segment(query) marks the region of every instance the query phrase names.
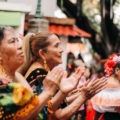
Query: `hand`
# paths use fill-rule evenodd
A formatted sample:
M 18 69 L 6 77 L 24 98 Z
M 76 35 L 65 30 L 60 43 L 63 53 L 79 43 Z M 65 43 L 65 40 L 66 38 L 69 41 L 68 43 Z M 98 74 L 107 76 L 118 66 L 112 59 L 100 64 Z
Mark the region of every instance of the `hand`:
M 61 80 L 60 85 L 60 89 L 63 93 L 67 93 L 71 91 L 76 88 L 82 75 L 84 72 L 84 67 L 78 67 L 74 73 L 69 77 L 67 79 L 67 74 L 65 71 L 64 74 Z
M 44 81 L 43 82 L 44 90 L 47 91 L 51 92 L 52 96 L 54 94 L 59 86 L 61 78 L 62 78 L 64 72 L 63 71 L 61 67 L 56 67 L 54 68 L 53 68 L 51 72 L 48 73 Z
M 82 86 L 84 87 L 80 87 L 80 90 L 82 95 L 86 100 L 89 99 L 102 90 L 106 87 L 107 83 L 107 78 L 103 77 L 104 78 L 98 79 L 93 78 L 90 82 L 89 80 Z

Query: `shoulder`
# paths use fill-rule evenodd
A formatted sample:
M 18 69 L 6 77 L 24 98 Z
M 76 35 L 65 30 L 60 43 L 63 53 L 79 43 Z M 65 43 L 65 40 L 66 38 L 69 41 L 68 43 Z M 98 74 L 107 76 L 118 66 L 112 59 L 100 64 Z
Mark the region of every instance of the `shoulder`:
M 41 78 L 42 81 L 46 76 L 47 75 L 47 71 L 41 68 L 37 68 L 33 70 L 26 76 L 26 80 L 31 84 L 36 81 L 36 80 Z
M 32 80 L 34 76 L 37 77 L 35 76 L 42 75 L 46 75 L 47 73 L 47 71 L 41 68 L 37 68 L 33 70 L 27 75 L 26 74 L 26 79 L 30 78 L 30 76 Z M 33 76 L 33 77 L 32 78 L 32 76 Z
M 115 77 L 112 76 L 108 78 L 108 81 L 107 88 L 119 88 L 120 86 L 119 82 L 117 81 Z

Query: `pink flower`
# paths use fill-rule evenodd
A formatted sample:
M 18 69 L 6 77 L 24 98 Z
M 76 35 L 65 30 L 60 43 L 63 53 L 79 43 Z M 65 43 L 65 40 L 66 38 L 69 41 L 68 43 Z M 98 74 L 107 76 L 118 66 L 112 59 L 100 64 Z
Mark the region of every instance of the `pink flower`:
M 8 84 L 8 80 L 4 79 L 2 79 L 3 84 Z

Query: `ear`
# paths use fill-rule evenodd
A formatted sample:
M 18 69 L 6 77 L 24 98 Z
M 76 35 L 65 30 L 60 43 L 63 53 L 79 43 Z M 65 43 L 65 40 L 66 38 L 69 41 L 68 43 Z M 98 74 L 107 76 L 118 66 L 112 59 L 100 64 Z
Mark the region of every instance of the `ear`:
M 38 52 L 39 55 L 44 61 L 45 59 L 43 50 L 40 49 Z
M 119 73 L 120 68 L 119 70 L 118 66 L 116 69 L 115 67 L 115 74 L 118 75 Z

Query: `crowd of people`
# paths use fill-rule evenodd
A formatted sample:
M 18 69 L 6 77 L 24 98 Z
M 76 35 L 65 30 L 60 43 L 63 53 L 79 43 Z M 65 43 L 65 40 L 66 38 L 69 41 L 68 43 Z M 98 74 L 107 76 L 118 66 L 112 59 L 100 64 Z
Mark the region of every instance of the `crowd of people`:
M 91 65 L 93 67 L 89 68 L 87 67 L 81 55 L 79 53 L 78 58 L 75 58 L 74 54 L 70 52 L 69 54 L 68 52 L 68 64 L 67 66 L 69 74 L 70 74 L 75 71 L 76 67 L 79 65 L 83 65 L 85 66 L 85 70 L 84 75 L 85 76 L 81 77 L 80 84 L 83 84 L 85 81 L 90 80 L 94 77 L 96 78 L 100 78 L 104 76 L 107 78 L 107 83 L 106 88 L 93 97 L 87 101 L 85 102 L 84 107 L 80 107 L 82 108 L 82 112 L 81 109 L 77 111 L 73 118 L 73 120 L 119 120 L 120 118 L 120 54 L 113 54 L 106 60 L 100 60 L 100 56 L 99 58 L 97 54 L 97 59 L 94 57 L 97 62 L 94 63 L 96 63 L 95 66 Z M 97 64 L 99 67 L 96 69 Z
M 5 27 L 0 27 L 0 120 L 71 120 L 69 119 L 78 120 L 104 120 L 120 120 L 120 96 L 119 98 L 120 91 L 120 87 L 119 83 L 120 79 L 120 66 L 119 64 L 120 60 L 119 55 L 116 54 L 111 57 L 106 64 L 106 69 L 107 77 L 103 75 L 98 77 L 97 72 L 94 72 L 94 69 L 89 70 L 85 65 L 83 60 L 77 60 L 73 63 L 74 56 L 69 55 L 71 59 L 68 61 L 67 72 L 61 67 L 57 66 L 62 63 L 62 55 L 63 49 L 61 48 L 60 39 L 54 34 L 47 32 L 41 32 L 36 34 L 30 33 L 27 34 L 22 42 L 19 41 L 19 39 L 11 28 Z

